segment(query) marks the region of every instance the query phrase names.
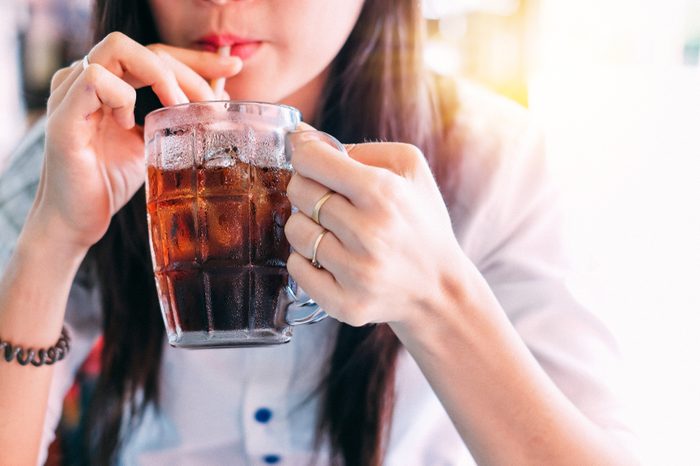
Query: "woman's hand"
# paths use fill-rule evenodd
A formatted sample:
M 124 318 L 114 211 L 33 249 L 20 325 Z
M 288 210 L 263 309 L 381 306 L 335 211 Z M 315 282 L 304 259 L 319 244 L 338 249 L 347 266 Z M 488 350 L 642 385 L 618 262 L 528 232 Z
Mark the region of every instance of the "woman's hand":
M 144 47 L 123 34 L 115 32 L 109 35 L 89 52 L 86 67 L 82 61 L 58 71 L 52 78 L 46 134 L 46 156 L 37 197 L 27 223 L 51 232 L 52 237 L 84 250 L 100 239 L 105 232 L 113 215 L 129 200 L 144 181 L 143 142 L 142 130 L 134 124 L 135 89 L 150 86 L 165 106 L 201 100 L 212 100 L 214 96 L 205 78 L 231 77 L 240 71 L 243 63 L 236 57 L 221 57 L 214 53 L 182 49 L 158 44 Z
M 464 256 L 453 233 L 448 212 L 423 154 L 415 146 L 395 143 L 372 143 L 353 146 L 349 158 L 327 144 L 314 139 L 312 133 L 301 132 L 291 136 L 293 148 L 292 165 L 296 171 L 288 186 L 289 200 L 300 210 L 289 218 L 285 231 L 294 251 L 288 261 L 288 270 L 297 283 L 325 310 L 336 319 L 354 326 L 383 322 L 406 322 L 420 317 L 420 313 L 432 304 L 439 293 L 446 268 Z M 315 205 L 329 190 L 334 192 L 321 207 L 318 225 L 311 218 Z M 322 267 L 318 269 L 311 264 L 314 244 L 324 228 L 329 231 L 319 241 L 316 258 Z

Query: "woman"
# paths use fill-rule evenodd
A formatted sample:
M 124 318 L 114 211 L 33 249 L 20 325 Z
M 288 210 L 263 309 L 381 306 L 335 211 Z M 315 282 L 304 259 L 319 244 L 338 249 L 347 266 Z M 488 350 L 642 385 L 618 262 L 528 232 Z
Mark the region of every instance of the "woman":
M 93 464 L 307 464 L 313 461 L 351 465 L 386 464 L 536 464 L 632 464 L 636 461 L 598 365 L 612 352 L 608 334 L 565 290 L 551 192 L 544 177 L 538 137 L 518 111 L 494 98 L 468 91 L 459 104 L 451 86 L 428 76 L 422 68 L 419 3 L 411 0 L 179 1 L 100 0 L 96 6 L 98 42 L 83 61 L 58 72 L 53 81 L 45 129 L 45 156 L 37 192 L 2 280 L 0 291 L 0 339 L 27 348 L 53 346 L 65 320 L 74 342 L 66 361 L 36 368 L 0 361 L 0 450 L 9 464 L 28 464 L 42 458 L 56 423 L 61 394 L 100 331 L 91 320 L 102 319 L 102 370 L 93 401 L 86 446 Z M 142 132 L 135 123 L 149 108 L 149 98 L 134 89 L 151 89 L 162 105 L 215 98 L 205 80 L 225 77 L 230 98 L 282 102 L 300 108 L 308 122 L 346 142 L 398 141 L 353 145 L 350 158 L 334 157 L 333 149 L 321 143 L 293 140 L 296 173 L 288 187 L 289 198 L 300 210 L 286 225 L 287 238 L 295 250 L 287 262 L 290 275 L 336 319 L 297 330 L 292 344 L 274 348 L 189 352 L 165 346 L 147 247 L 143 191 Z M 322 207 L 319 225 L 310 218 L 315 203 L 329 191 L 334 193 Z M 318 247 L 319 270 L 310 263 L 314 240 L 325 229 L 330 230 Z M 232 43 L 235 57 L 219 57 L 210 51 L 223 42 Z M 14 165 L 27 166 L 26 158 L 16 156 Z

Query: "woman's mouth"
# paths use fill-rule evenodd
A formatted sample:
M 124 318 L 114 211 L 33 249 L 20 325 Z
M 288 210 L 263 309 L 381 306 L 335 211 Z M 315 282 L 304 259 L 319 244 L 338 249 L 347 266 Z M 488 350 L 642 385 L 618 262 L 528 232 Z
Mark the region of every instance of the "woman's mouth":
M 258 49 L 262 45 L 262 41 L 254 39 L 249 39 L 227 34 L 211 34 L 201 38 L 196 41 L 197 46 L 203 50 L 215 52 L 222 46 L 230 46 L 230 55 L 237 56 L 243 60 L 250 58 Z

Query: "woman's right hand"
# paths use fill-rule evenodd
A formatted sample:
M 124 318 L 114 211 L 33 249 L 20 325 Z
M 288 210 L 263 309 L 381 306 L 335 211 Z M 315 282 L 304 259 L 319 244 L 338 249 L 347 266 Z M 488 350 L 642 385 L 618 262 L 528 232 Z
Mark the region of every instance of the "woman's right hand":
M 238 57 L 221 57 L 214 53 L 179 48 L 158 44 L 145 47 L 121 33 L 116 32 L 108 35 L 89 52 L 87 67 L 81 61 L 58 71 L 52 79 L 46 131 L 45 161 L 34 205 L 26 224 L 48 232 L 52 238 L 83 251 L 99 240 L 107 230 L 111 218 L 134 194 L 145 180 L 143 132 L 134 122 L 135 89 L 150 86 L 164 105 L 215 99 L 213 92 L 205 79 L 233 76 L 241 70 L 242 62 Z

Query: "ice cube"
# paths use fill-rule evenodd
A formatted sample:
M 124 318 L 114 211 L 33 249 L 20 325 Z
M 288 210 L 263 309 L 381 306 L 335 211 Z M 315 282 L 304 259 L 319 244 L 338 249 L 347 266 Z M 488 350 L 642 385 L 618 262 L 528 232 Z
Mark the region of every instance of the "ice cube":
M 167 262 L 166 266 L 170 266 L 175 263 L 190 263 L 196 260 L 196 254 L 197 234 L 195 230 L 195 218 L 193 201 L 189 199 L 181 199 L 162 202 L 158 205 L 158 216 L 161 223 L 161 234 L 164 238 L 163 245 L 163 253 L 167 258 Z
M 193 128 L 190 126 L 181 126 L 179 127 L 167 128 L 161 131 L 158 137 L 160 144 L 160 155 L 159 168 L 166 170 L 173 170 L 187 168 L 192 166 L 194 161 L 194 139 Z
M 284 167 L 286 162 L 284 147 L 284 138 L 282 134 L 279 130 L 271 130 L 267 128 L 256 133 L 255 146 L 255 158 L 253 164 L 260 167 Z
M 254 145 L 255 135 L 251 128 L 241 125 L 233 125 L 229 122 L 225 126 L 221 124 L 200 125 L 198 129 L 197 148 L 197 164 L 206 168 L 223 168 L 233 166 L 238 160 L 245 161 L 251 151 L 251 146 Z
M 200 213 L 203 242 L 202 253 L 202 260 L 227 260 L 230 264 L 247 265 L 249 260 L 249 237 L 248 233 L 249 219 L 249 204 L 247 199 L 241 196 L 232 196 L 230 197 L 215 197 L 201 200 Z
M 250 179 L 249 165 L 244 163 L 238 163 L 233 166 L 225 168 L 207 168 L 197 170 L 197 189 L 201 197 L 226 196 L 237 194 L 242 195 L 247 195 Z

